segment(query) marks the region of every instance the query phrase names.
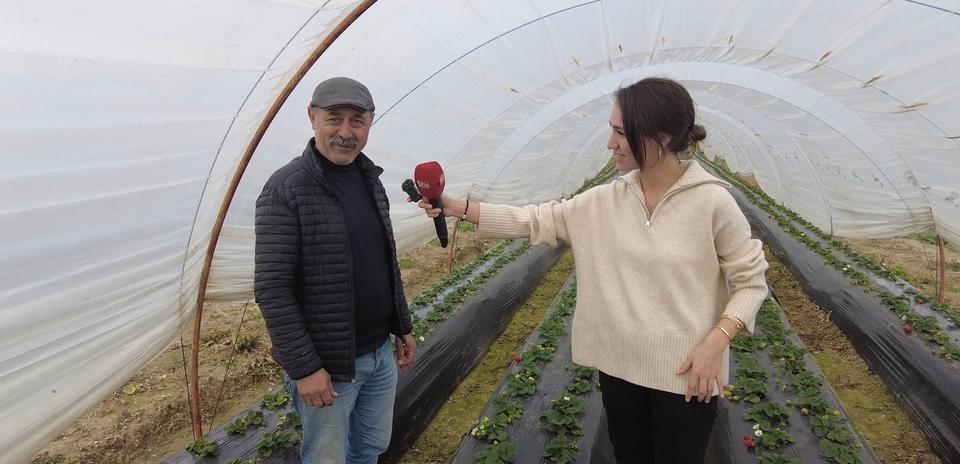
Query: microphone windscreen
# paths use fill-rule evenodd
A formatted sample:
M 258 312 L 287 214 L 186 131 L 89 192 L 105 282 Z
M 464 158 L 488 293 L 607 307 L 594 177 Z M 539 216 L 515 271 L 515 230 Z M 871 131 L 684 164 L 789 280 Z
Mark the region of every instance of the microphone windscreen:
M 438 162 L 434 161 L 430 161 L 416 166 L 414 176 L 417 188 L 420 194 L 429 199 L 440 199 L 444 188 L 445 182 L 444 174 L 442 169 Z

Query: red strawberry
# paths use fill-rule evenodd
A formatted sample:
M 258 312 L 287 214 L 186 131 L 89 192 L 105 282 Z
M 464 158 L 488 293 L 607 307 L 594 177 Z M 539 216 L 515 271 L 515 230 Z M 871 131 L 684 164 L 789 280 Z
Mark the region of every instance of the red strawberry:
M 744 445 L 748 448 L 753 448 L 754 446 L 753 437 L 748 434 L 743 436 L 743 441 Z
M 907 324 L 903 326 L 903 330 L 905 334 L 911 334 L 913 330 L 911 326 L 908 324 Z
M 514 354 L 513 353 L 512 358 L 513 361 L 518 363 L 522 361 L 522 356 L 518 354 Z

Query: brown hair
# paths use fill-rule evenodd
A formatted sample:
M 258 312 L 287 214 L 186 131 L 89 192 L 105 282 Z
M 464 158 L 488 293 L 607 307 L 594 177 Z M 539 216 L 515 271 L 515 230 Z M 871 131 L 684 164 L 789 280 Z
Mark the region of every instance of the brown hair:
M 690 143 L 702 140 L 706 137 L 706 131 L 702 126 L 695 124 L 695 111 L 692 99 L 686 89 L 676 81 L 666 78 L 650 77 L 623 88 L 617 89 L 616 100 L 621 110 L 623 118 L 623 126 L 627 141 L 640 169 L 644 168 L 647 157 L 644 148 L 643 138 L 650 138 L 658 142 L 657 135 L 663 133 L 671 136 L 671 140 L 664 148 L 671 152 L 683 152 Z

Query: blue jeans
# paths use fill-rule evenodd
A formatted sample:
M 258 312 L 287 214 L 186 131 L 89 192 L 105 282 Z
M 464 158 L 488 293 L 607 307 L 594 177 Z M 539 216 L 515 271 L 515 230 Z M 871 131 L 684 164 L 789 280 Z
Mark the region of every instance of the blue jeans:
M 337 394 L 332 405 L 321 408 L 310 407 L 303 402 L 296 390 L 296 382 L 285 374 L 284 378 L 292 398 L 294 407 L 301 419 L 303 430 L 300 454 L 302 464 L 376 464 L 380 454 L 386 451 L 391 437 L 393 412 L 398 372 L 391 345 L 391 338 L 375 351 L 356 358 L 356 373 L 354 382 L 333 382 L 333 388 Z

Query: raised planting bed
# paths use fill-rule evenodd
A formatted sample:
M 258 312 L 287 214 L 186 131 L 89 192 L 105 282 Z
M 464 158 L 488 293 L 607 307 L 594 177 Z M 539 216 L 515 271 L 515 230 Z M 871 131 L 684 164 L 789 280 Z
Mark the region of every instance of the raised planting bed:
M 887 385 L 892 394 L 925 435 L 936 453 L 946 462 L 960 462 L 960 365 L 957 361 L 960 353 L 957 348 L 957 319 L 953 310 L 945 305 L 929 305 L 929 299 L 902 281 L 884 271 L 883 267 L 863 258 L 764 195 L 738 181 L 714 165 L 716 172 L 738 187 L 731 191 L 753 227 L 775 255 L 782 259 L 814 303 L 826 310 L 870 367 Z
M 390 463 L 398 461 L 405 451 L 426 427 L 449 396 L 480 361 L 491 344 L 509 323 L 513 314 L 523 303 L 549 269 L 567 248 L 562 246 L 552 249 L 545 246 L 538 246 L 530 249 L 503 267 L 480 289 L 463 303 L 463 307 L 432 331 L 418 346 L 418 360 L 411 368 L 400 376 L 394 414 L 393 434 L 390 446 L 380 461 Z
M 758 315 L 755 335 L 738 335 L 731 347 L 731 384 L 724 387 L 726 398 L 720 404 L 717 421 L 707 455 L 707 462 L 713 464 L 735 463 L 739 464 L 766 463 L 799 464 L 803 463 L 874 464 L 880 463 L 862 438 L 855 432 L 841 404 L 799 339 L 790 328 L 779 305 L 772 299 L 766 299 Z
M 569 326 L 575 302 L 575 285 L 571 278 L 521 352 L 513 356 L 510 368 L 472 429 L 465 436 L 450 463 L 564 463 L 613 462 L 608 438 L 602 425 L 604 421 L 595 370 L 573 365 L 571 359 Z

